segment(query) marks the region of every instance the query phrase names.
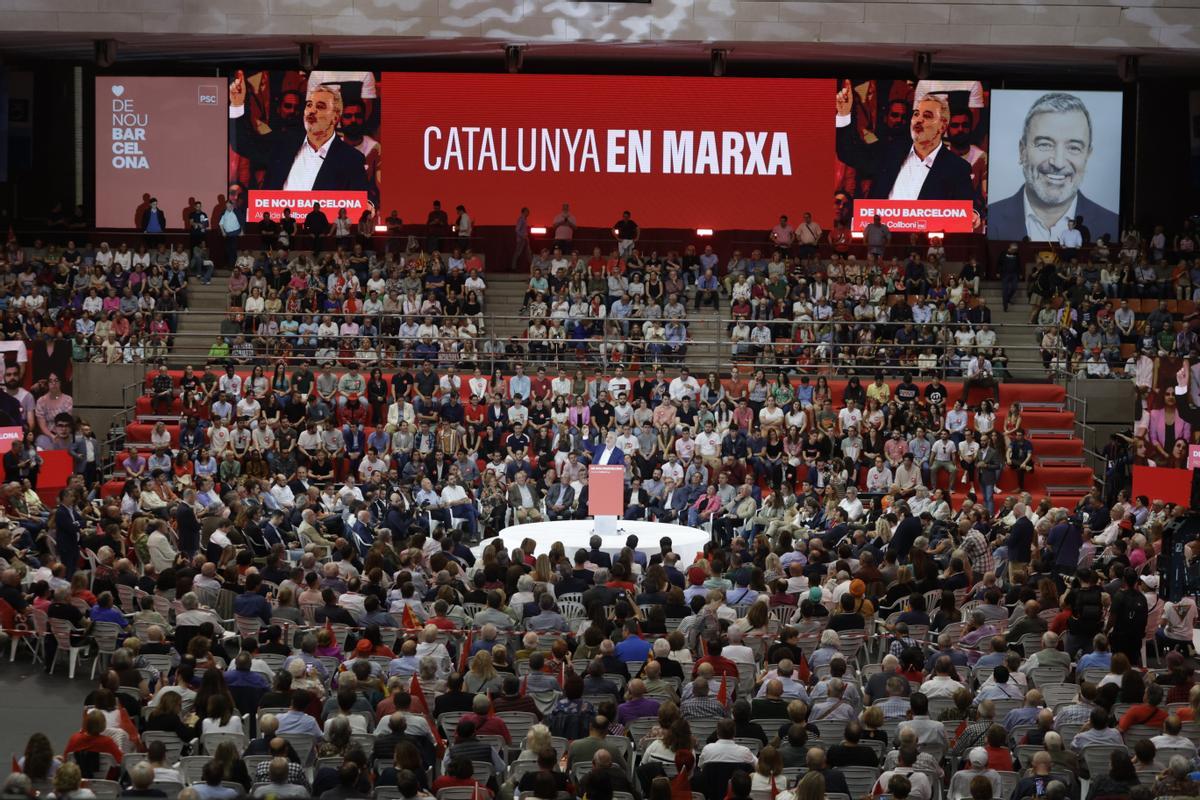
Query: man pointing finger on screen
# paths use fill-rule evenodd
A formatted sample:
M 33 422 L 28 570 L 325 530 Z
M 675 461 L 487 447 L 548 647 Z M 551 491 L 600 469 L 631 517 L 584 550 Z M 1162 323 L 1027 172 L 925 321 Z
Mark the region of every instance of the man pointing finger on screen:
M 312 88 L 305 99 L 303 114 L 303 128 L 287 128 L 264 134 L 255 133 L 245 109 L 246 81 L 243 72 L 238 70 L 229 88 L 230 137 L 235 149 L 255 163 L 265 165 L 264 188 L 294 191 L 369 191 L 363 154 L 336 136 L 336 129 L 343 111 L 341 92 L 337 86 L 324 84 Z
M 872 199 L 915 200 L 973 200 L 974 196 L 969 164 L 942 144 L 949 121 L 949 108 L 945 98 L 930 94 L 924 96 L 913 109 L 909 124 L 910 137 L 891 141 L 864 142 L 853 124 L 854 92 L 848 79 L 836 95 L 836 144 L 838 159 L 855 169 L 861 179 L 871 179 L 871 186 L 867 196 Z

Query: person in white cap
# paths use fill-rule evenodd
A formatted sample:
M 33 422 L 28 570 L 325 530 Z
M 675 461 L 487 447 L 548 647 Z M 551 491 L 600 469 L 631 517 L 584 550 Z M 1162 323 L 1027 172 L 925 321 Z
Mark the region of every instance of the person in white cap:
M 1156 607 L 1161 601 L 1158 594 L 1159 582 L 1159 576 L 1152 574 L 1147 574 L 1140 577 L 1140 583 L 1144 585 L 1143 593 L 1146 599 L 1148 613 L 1153 613 Z
M 947 800 L 966 800 L 971 797 L 970 784 L 975 777 L 980 776 L 987 778 L 993 785 L 993 797 L 1000 797 L 1001 783 L 1001 778 L 998 772 L 987 767 L 988 757 L 987 751 L 982 747 L 976 747 L 969 751 L 967 759 L 967 767 L 955 773 L 951 781 Z

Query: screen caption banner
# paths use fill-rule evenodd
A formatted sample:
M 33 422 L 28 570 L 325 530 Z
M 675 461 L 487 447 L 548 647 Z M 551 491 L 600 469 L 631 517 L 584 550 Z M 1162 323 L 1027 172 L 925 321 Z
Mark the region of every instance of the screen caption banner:
M 15 443 L 19 443 L 23 437 L 23 429 L 17 425 L 13 427 L 0 427 L 0 455 L 9 452 Z
M 861 232 L 879 216 L 892 232 L 917 233 L 939 232 L 944 233 L 970 233 L 974 230 L 976 217 L 972 201 L 966 200 L 864 200 L 854 201 L 852 231 Z
M 273 218 L 279 217 L 286 208 L 291 210 L 293 216 L 302 218 L 310 212 L 314 205 L 319 205 L 330 218 L 337 216 L 338 210 L 345 209 L 349 217 L 356 222 L 361 214 L 370 207 L 366 191 L 271 191 L 255 190 L 249 192 L 248 221 L 253 222 L 259 220 L 264 212 L 270 213 Z

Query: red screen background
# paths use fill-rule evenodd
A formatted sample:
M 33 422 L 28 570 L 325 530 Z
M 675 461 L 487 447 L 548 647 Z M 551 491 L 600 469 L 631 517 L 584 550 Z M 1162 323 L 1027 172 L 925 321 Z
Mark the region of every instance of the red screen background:
M 530 225 L 549 225 L 563 202 L 569 202 L 580 226 L 610 226 L 626 208 L 643 228 L 764 229 L 774 225 L 779 214 L 787 214 L 795 224 L 806 210 L 824 227 L 830 227 L 834 160 L 835 81 L 828 79 L 760 79 L 618 76 L 513 75 L 385 73 L 383 85 L 381 140 L 387 156 L 382 189 L 382 214 L 396 209 L 406 222 L 422 223 L 435 198 L 454 220 L 453 206 L 463 203 L 477 225 L 513 225 L 522 206 L 531 208 Z M 606 129 L 650 129 L 652 145 L 650 173 L 492 172 L 428 171 L 424 165 L 424 132 L 430 124 L 443 128 L 472 126 L 510 129 L 509 150 L 514 151 L 514 128 L 595 128 L 603 169 Z M 662 130 L 704 130 L 721 131 L 782 131 L 788 133 L 792 175 L 661 175 Z

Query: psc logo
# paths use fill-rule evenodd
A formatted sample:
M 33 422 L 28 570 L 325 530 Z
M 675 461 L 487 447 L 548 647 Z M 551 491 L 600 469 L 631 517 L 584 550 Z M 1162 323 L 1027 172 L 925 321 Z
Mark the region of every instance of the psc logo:
M 203 85 L 198 87 L 198 104 L 216 106 L 218 103 L 218 91 L 216 85 Z

